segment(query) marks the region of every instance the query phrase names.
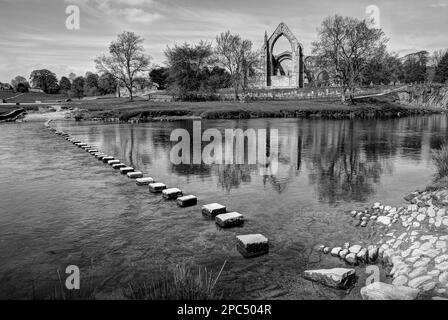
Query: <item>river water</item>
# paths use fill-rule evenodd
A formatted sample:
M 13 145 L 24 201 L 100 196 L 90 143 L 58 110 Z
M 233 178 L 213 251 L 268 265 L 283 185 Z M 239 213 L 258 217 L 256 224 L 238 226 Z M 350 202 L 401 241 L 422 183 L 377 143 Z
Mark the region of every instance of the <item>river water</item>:
M 165 267 L 183 263 L 205 267 L 216 272 L 227 261 L 221 282 L 229 297 L 254 299 L 278 296 L 289 299 L 328 299 L 359 298 L 359 289 L 365 276 L 361 266 L 357 270 L 360 277 L 357 287 L 350 294 L 320 287 L 301 278 L 302 270 L 345 266 L 343 262 L 317 253 L 312 248 L 320 244 L 334 246 L 353 241 L 372 242 L 376 233 L 370 228 L 357 228 L 347 212 L 379 201 L 392 205 L 401 205 L 405 194 L 431 182 L 435 170 L 431 161 L 431 149 L 436 148 L 447 138 L 447 116 L 435 115 L 386 120 L 325 120 L 271 119 L 202 121 L 202 129 L 279 129 L 279 167 L 274 175 L 262 175 L 257 165 L 173 165 L 170 160 L 170 134 L 175 129 L 183 128 L 191 132 L 192 121 L 137 124 L 108 124 L 61 121 L 52 125 L 94 146 L 172 187 L 177 187 L 199 198 L 199 206 L 183 209 L 155 195 L 83 151 L 45 129 L 42 123 L 1 124 L 0 133 L 0 298 L 31 298 L 37 293 L 43 294 L 59 283 L 58 271 L 63 280 L 66 265 L 77 265 L 81 271 L 81 285 L 94 286 L 97 298 L 121 298 L 123 290 L 130 282 L 143 281 Z M 223 231 L 201 215 L 200 205 L 213 202 L 225 204 L 229 210 L 243 213 L 247 220 L 243 227 Z M 235 235 L 261 233 L 270 239 L 271 247 L 268 255 L 249 260 L 242 258 L 235 248 Z

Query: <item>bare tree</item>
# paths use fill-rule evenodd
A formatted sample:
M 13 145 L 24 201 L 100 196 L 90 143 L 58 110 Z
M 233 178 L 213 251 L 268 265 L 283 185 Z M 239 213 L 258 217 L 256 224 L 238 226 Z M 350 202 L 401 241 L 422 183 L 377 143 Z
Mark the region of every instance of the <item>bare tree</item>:
M 95 59 L 96 67 L 100 73 L 109 73 L 113 75 L 117 81 L 125 86 L 129 92 L 130 100 L 133 101 L 133 90 L 136 77 L 140 76 L 144 72 L 149 71 L 150 61 L 150 57 L 144 54 L 144 49 L 142 45 L 144 39 L 132 32 L 126 32 L 126 31 L 118 36 L 117 40 L 111 43 L 109 47 L 110 56 L 103 55 Z
M 247 88 L 249 81 L 249 77 L 253 75 L 255 66 L 258 61 L 258 53 L 252 51 L 252 42 L 249 40 L 243 40 L 239 35 L 233 34 L 229 31 L 220 34 L 216 39 L 217 45 L 215 50 L 218 61 L 231 75 L 231 80 L 235 93 L 237 99 L 238 97 L 240 86 L 244 93 Z
M 318 30 L 319 40 L 313 43 L 313 52 L 318 58 L 320 64 L 328 68 L 333 68 L 338 78 L 340 78 L 343 84 L 342 100 L 345 102 L 347 93 L 348 92 L 352 103 L 354 103 L 354 94 L 356 86 L 361 82 L 363 70 L 378 51 L 383 49 L 388 40 L 385 37 L 384 32 L 380 29 L 369 28 L 369 24 L 366 20 L 361 21 L 355 18 L 336 16 L 326 18 Z

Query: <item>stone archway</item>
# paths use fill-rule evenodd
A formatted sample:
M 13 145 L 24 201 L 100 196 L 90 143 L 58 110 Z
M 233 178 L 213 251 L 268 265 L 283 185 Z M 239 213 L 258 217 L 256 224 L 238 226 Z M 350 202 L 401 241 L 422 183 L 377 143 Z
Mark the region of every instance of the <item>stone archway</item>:
M 304 84 L 304 65 L 303 61 L 304 57 L 303 52 L 303 47 L 286 24 L 282 22 L 270 37 L 265 34 L 265 40 L 262 52 L 263 78 L 264 86 L 271 87 L 297 87 L 302 88 Z M 275 45 L 278 39 L 283 36 L 289 41 L 291 48 L 291 52 L 288 54 L 282 54 L 276 58 L 273 54 Z M 290 75 L 276 75 L 276 65 L 279 61 L 279 58 L 284 59 L 291 59 L 292 66 Z

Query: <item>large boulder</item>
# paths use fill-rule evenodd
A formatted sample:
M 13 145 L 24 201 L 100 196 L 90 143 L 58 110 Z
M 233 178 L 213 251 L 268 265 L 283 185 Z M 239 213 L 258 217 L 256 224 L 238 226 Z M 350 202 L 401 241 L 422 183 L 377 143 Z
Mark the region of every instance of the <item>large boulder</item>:
M 402 286 L 397 286 L 384 283 L 380 282 L 375 282 L 361 289 L 361 295 L 364 300 L 415 300 L 420 292 L 418 289 Z
M 354 269 L 335 268 L 333 269 L 309 270 L 305 271 L 303 276 L 307 279 L 318 282 L 329 287 L 340 289 L 346 289 L 352 286 L 356 280 L 356 274 Z

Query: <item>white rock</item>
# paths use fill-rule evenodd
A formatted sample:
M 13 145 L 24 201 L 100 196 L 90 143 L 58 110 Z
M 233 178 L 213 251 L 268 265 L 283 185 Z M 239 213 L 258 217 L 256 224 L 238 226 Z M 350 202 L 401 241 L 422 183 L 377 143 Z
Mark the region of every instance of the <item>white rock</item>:
M 384 216 L 380 216 L 376 221 L 379 223 L 386 225 L 392 224 L 391 223 L 391 218 L 389 217 Z
M 400 275 L 398 276 L 393 280 L 392 284 L 395 286 L 403 286 L 407 284 L 408 280 L 408 278 L 404 275 Z
M 335 256 L 339 256 L 339 254 L 342 249 L 341 247 L 336 247 L 331 250 L 331 255 L 337 257 Z
M 415 300 L 420 292 L 419 290 L 403 286 L 396 286 L 380 282 L 375 282 L 361 289 L 361 295 L 364 300 Z
M 309 270 L 304 271 L 304 277 L 307 279 L 318 282 L 324 285 L 334 288 L 343 289 L 347 289 L 354 283 L 356 276 L 355 269 L 335 268 L 333 269 Z
M 360 252 L 362 248 L 360 245 L 354 245 L 349 248 L 349 252 L 352 253 L 356 254 Z
M 421 287 L 424 283 L 434 279 L 430 276 L 425 275 L 427 276 L 422 276 L 411 280 L 409 281 L 408 286 L 412 288 L 417 288 Z
M 122 163 L 118 160 L 109 160 L 107 163 L 112 166 L 113 164 L 117 164 Z

